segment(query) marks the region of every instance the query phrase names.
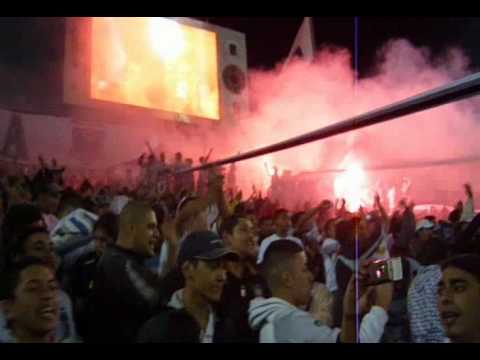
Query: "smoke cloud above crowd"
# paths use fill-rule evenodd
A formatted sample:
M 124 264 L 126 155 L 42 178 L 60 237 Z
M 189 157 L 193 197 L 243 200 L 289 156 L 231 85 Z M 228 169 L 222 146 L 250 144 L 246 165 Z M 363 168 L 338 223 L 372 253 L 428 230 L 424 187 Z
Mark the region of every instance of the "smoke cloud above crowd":
M 416 48 L 406 39 L 389 40 L 376 54 L 376 67 L 371 75 L 361 79 L 354 85 L 355 74 L 351 66 L 351 55 L 347 50 L 325 47 L 318 52 L 313 64 L 298 59 L 282 69 L 282 64 L 272 71 L 250 71 L 250 96 L 252 103 L 252 112 L 245 116 L 232 127 L 227 125 L 218 130 L 199 134 L 197 130 L 172 145 L 172 149 L 182 149 L 185 154 L 200 154 L 213 147 L 216 158 L 232 155 L 293 137 L 406 98 L 442 85 L 471 73 L 469 62 L 460 49 L 448 49 L 439 57 L 433 57 L 427 48 Z M 385 166 L 393 168 L 403 162 L 428 161 L 449 158 L 459 158 L 476 154 L 477 135 L 480 129 L 478 100 L 474 98 L 419 113 L 355 132 L 244 162 L 238 165 L 238 177 L 242 188 L 249 191 L 253 182 L 259 188 L 269 186 L 269 175 L 273 174 L 274 165 L 280 171 L 291 171 L 295 174 L 320 170 L 346 168 L 359 165 L 363 167 Z M 403 170 L 403 175 L 422 188 L 420 182 L 430 181 L 441 189 L 455 189 L 474 176 L 476 164 L 465 166 L 449 166 L 448 170 L 429 168 L 431 177 L 427 179 L 417 171 Z M 372 189 L 388 175 L 378 173 L 370 173 L 365 185 Z M 392 180 L 384 180 L 390 183 L 386 187 L 393 187 Z
M 392 103 L 445 84 L 474 72 L 461 49 L 448 47 L 442 54 L 433 56 L 429 49 L 415 47 L 406 39 L 392 39 L 374 54 L 376 60 L 374 70 L 356 81 L 349 50 L 325 45 L 318 50 L 313 64 L 296 58 L 285 67 L 282 61 L 272 70 L 249 69 L 249 97 L 252 110 L 235 121 L 227 119 L 220 124 L 211 120 L 211 125 L 188 123 L 187 117 L 184 124 L 159 120 L 146 120 L 134 112 L 118 111 L 119 117 L 127 120 L 99 130 L 103 133 L 100 147 L 93 142 L 88 144 L 85 156 L 94 168 L 103 167 L 134 160 L 147 150 L 146 141 L 158 152 L 166 152 L 168 161 L 172 161 L 175 153 L 181 151 L 185 158 L 192 158 L 197 165 L 199 157 L 213 149 L 212 160 L 234 155 L 287 139 L 337 122 Z M 354 192 L 363 194 L 357 202 L 371 202 L 374 192 L 392 193 L 406 178 L 418 192 L 427 189 L 445 193 L 460 191 L 463 183 L 480 181 L 476 162 L 462 165 L 365 173 L 365 169 L 376 167 L 394 168 L 405 162 L 421 162 L 475 156 L 480 125 L 478 99 L 472 98 L 350 133 L 237 164 L 237 185 L 248 195 L 253 186 L 266 192 L 275 171 L 292 174 L 309 173 L 307 177 L 314 188 L 302 189 L 313 196 L 348 197 L 348 187 L 354 182 Z M 91 125 L 112 120 L 112 114 L 107 112 L 74 110 L 71 117 Z M 76 151 L 72 149 L 61 159 L 67 166 L 73 163 Z M 310 174 L 328 169 L 348 169 L 343 173 Z M 47 157 L 58 152 L 37 143 Z M 86 134 L 85 139 L 92 141 L 93 136 Z M 434 194 L 429 197 L 429 201 L 436 200 Z

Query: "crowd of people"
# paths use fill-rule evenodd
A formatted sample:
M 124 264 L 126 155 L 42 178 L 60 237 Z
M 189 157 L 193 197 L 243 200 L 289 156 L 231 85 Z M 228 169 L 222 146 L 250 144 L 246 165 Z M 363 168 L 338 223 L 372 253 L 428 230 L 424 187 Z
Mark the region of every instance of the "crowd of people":
M 300 208 L 286 208 L 255 190 L 247 200 L 235 187 L 235 165 L 230 166 L 227 175 L 220 169 L 201 170 L 196 177 L 187 171 L 194 163 L 177 152 L 174 164 L 167 164 L 163 153 L 157 156 L 151 151 L 138 159 L 142 175 L 134 187 L 93 184 L 86 179 L 75 186 L 64 179 L 65 168 L 41 159 L 39 169 L 33 176 L 3 173 L 0 179 L 0 343 L 44 342 L 141 343 L 179 342 L 196 343 L 242 342 L 251 343 L 408 343 L 480 342 L 480 214 L 474 213 L 474 195 L 471 185 L 465 185 L 466 200 L 459 202 L 446 219 L 433 216 L 416 217 L 413 202 L 401 201 L 393 212 L 386 211 L 378 195 L 372 208 L 361 208 L 354 213 L 348 212 L 343 199 L 322 200 L 318 205 L 306 204 Z M 401 276 L 393 281 L 372 282 L 372 265 L 388 259 L 400 259 Z M 199 159 L 200 164 L 209 163 L 211 152 Z

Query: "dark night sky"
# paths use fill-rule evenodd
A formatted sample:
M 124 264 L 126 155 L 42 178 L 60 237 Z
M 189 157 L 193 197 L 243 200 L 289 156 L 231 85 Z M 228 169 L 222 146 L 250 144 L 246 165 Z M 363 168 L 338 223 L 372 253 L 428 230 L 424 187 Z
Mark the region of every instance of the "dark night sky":
M 28 76 L 38 76 L 38 87 L 43 86 L 42 97 L 61 95 L 62 86 L 64 27 L 63 18 L 40 18 L 0 18 L 0 25 L 0 77 L 13 66 Z M 480 61 L 480 48 L 478 44 L 478 35 L 480 31 L 480 18 L 418 18 L 412 17 L 398 18 L 360 17 L 360 73 L 364 76 L 368 74 L 372 67 L 375 51 L 389 39 L 402 37 L 410 40 L 415 46 L 428 46 L 435 54 L 452 45 L 461 47 L 471 59 L 474 67 L 479 69 Z M 204 20 L 245 33 L 247 37 L 249 67 L 254 68 L 270 68 L 287 56 L 303 18 L 283 18 L 211 17 L 196 19 Z M 324 44 L 335 45 L 353 50 L 354 44 L 354 17 L 325 18 L 314 17 L 315 32 L 317 46 Z M 16 89 L 14 84 L 7 84 L 2 91 Z

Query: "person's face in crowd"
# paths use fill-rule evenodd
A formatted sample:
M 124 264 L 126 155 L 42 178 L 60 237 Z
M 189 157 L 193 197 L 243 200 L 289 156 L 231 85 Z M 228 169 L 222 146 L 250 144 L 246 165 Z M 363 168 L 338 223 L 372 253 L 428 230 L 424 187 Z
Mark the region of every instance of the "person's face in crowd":
M 457 202 L 457 203 L 455 207 L 456 209 L 463 210 L 463 205 L 462 201 L 461 201 Z
M 433 234 L 433 230 L 429 229 L 423 229 L 419 231 L 417 235 L 418 240 L 422 243 L 424 243 L 429 240 L 432 236 Z
M 99 217 L 109 212 L 110 212 L 110 207 L 107 203 L 106 205 L 99 205 L 96 210 L 96 213 Z
M 32 196 L 29 190 L 28 191 L 28 187 L 24 182 L 20 182 L 13 186 L 8 188 L 8 191 L 11 205 L 23 203 L 30 203 L 32 200 Z
M 258 235 L 258 220 L 255 214 L 251 213 L 246 215 L 246 219 L 247 219 L 252 223 L 253 227 L 253 229 L 254 233 Z
M 25 243 L 22 255 L 28 257 L 33 257 L 38 258 L 42 260 L 51 265 L 53 269 L 58 269 L 60 263 L 60 259 L 56 254 L 54 250 L 54 246 L 52 242 L 48 233 L 39 232 L 33 234 L 29 236 Z
M 60 197 L 54 194 L 41 194 L 38 199 L 38 205 L 45 213 L 50 214 L 56 214 L 60 201 Z
M 415 258 L 417 258 L 422 252 L 425 246 L 425 245 L 430 239 L 433 235 L 433 231 L 429 229 L 420 229 L 416 234 L 414 239 L 410 242 L 409 246 L 411 255 Z
M 32 202 L 32 195 L 27 184 L 24 182 L 22 182 L 19 188 L 19 195 L 22 202 L 28 203 Z
M 368 238 L 371 229 L 370 228 L 370 227 L 365 219 L 362 219 L 358 224 L 358 234 L 359 240 L 363 240 Z
M 163 163 L 165 163 L 166 159 L 165 158 L 165 153 L 162 152 L 160 155 L 160 161 Z
M 182 155 L 181 153 L 177 153 L 175 156 L 175 160 L 178 162 L 181 162 L 182 160 Z
M 218 260 L 206 261 L 198 260 L 195 265 L 191 263 L 187 263 L 186 278 L 189 286 L 198 294 L 204 298 L 209 302 L 216 302 L 220 301 L 225 283 L 227 278 L 226 262 L 223 258 Z
M 453 267 L 448 267 L 443 271 L 443 275 L 438 288 L 438 305 L 440 316 L 448 337 L 455 342 L 480 342 L 480 283 L 473 275 L 460 269 Z
M 240 191 L 236 194 L 235 199 L 240 202 L 240 200 L 241 202 L 243 198 L 243 194 L 242 191 Z
M 333 221 L 329 222 L 326 228 L 326 236 L 331 239 L 335 239 L 335 223 L 336 222 Z
M 97 256 L 98 257 L 102 256 L 107 246 L 107 245 L 114 244 L 115 240 L 109 236 L 108 235 L 105 230 L 100 227 L 96 228 L 93 234 L 94 239 L 95 243 L 95 252 Z
M 300 228 L 297 229 L 297 231 L 303 235 L 304 235 L 313 229 L 314 223 L 314 219 L 312 219 L 304 223 L 303 224 Z
M 292 225 L 290 217 L 287 212 L 283 212 L 277 216 L 274 224 L 276 233 L 280 236 L 287 236 L 288 232 L 290 229 Z
M 260 227 L 260 232 L 263 236 L 267 236 L 273 234 L 275 231 L 275 227 L 272 219 L 265 219 L 261 222 Z
M 141 255 L 148 257 L 152 257 L 155 256 L 155 251 L 156 245 L 159 241 L 159 234 L 157 221 L 156 216 L 153 210 L 146 213 L 145 217 L 143 217 L 141 222 L 134 224 L 134 251 Z
M 23 270 L 20 275 L 20 279 L 15 291 L 13 299 L 7 300 L 6 305 L 7 318 L 12 322 L 12 327 L 14 335 L 18 338 L 32 336 L 39 338 L 47 336 L 55 330 L 59 322 L 60 306 L 60 296 L 59 287 L 52 270 L 44 266 L 34 265 Z
M 248 219 L 242 218 L 234 228 L 232 234 L 226 234 L 226 238 L 227 242 L 234 251 L 239 254 L 240 258 L 256 258 L 258 252 L 257 237 L 255 230 L 254 224 Z
M 88 189 L 87 187 L 83 194 L 84 197 L 89 198 L 93 196 L 94 194 L 94 190 L 92 188 L 88 187 Z
M 307 257 L 305 252 L 298 252 L 291 260 L 291 264 L 289 268 L 290 275 L 287 280 L 287 285 L 292 291 L 292 295 L 296 306 L 299 307 L 307 305 L 310 301 L 313 284 L 313 276 L 307 265 Z

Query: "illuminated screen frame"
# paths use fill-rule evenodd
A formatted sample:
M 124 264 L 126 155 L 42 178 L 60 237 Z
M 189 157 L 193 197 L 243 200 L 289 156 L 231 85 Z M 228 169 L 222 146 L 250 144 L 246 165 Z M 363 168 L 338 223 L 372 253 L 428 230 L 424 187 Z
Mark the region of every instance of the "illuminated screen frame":
M 181 25 L 209 32 L 214 34 L 216 50 L 215 60 L 216 68 L 216 81 L 218 108 L 218 118 L 211 118 L 148 107 L 108 100 L 97 99 L 91 95 L 93 34 L 92 28 L 93 22 L 91 16 L 82 18 L 67 18 L 67 26 L 64 77 L 64 101 L 72 105 L 83 106 L 125 113 L 150 115 L 156 119 L 177 121 L 189 123 L 196 122 L 220 123 L 224 118 L 223 99 L 224 95 L 221 80 L 221 50 L 220 35 L 217 27 L 197 20 L 181 17 L 170 17 L 165 19 L 173 20 Z

